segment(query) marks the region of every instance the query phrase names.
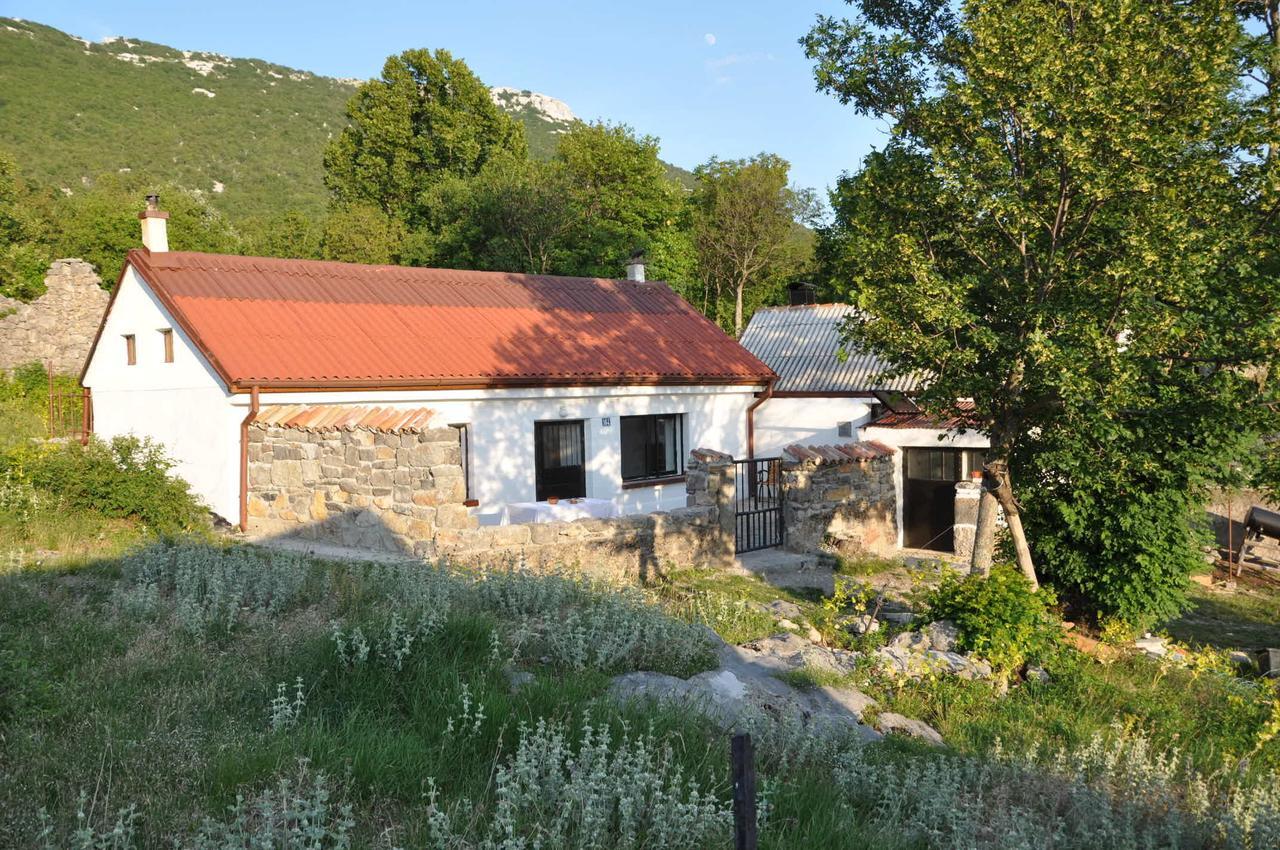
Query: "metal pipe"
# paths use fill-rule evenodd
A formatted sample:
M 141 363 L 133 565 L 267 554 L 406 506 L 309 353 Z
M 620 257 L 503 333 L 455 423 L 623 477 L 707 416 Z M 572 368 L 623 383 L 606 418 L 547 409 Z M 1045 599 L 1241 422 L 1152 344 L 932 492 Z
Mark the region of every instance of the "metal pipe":
M 92 413 L 91 408 L 92 402 L 91 389 L 88 387 L 82 387 L 82 424 L 81 443 L 83 447 L 88 444 L 92 427 Z
M 755 458 L 755 447 L 754 438 L 755 434 L 754 419 L 755 410 L 772 397 L 774 388 L 777 378 L 773 377 L 769 379 L 763 392 L 758 394 L 756 400 L 747 408 L 747 438 L 748 458 Z
M 255 383 L 251 389 L 250 408 L 246 416 L 242 421 L 240 430 L 239 487 L 239 524 L 241 532 L 247 532 L 248 518 L 248 458 L 249 428 L 259 412 L 259 392 L 258 387 Z

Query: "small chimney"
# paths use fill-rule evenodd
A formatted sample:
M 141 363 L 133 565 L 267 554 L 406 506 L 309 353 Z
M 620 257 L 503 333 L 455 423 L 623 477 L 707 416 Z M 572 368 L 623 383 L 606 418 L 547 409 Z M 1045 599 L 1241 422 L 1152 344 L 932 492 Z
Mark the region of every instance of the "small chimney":
M 626 278 L 628 281 L 645 282 L 645 258 L 643 252 L 637 250 L 630 258 L 626 266 Z
M 168 251 L 167 230 L 167 220 L 170 214 L 159 209 L 159 195 L 150 193 L 146 198 L 146 209 L 138 215 L 141 222 L 143 246 L 152 253 Z

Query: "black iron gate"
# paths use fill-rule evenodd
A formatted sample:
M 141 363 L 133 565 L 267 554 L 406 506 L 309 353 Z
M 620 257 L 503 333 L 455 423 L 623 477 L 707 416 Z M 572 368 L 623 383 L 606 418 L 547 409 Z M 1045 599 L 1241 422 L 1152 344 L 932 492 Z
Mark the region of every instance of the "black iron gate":
M 780 457 L 736 460 L 735 548 L 738 554 L 778 546 L 783 542 L 782 488 Z

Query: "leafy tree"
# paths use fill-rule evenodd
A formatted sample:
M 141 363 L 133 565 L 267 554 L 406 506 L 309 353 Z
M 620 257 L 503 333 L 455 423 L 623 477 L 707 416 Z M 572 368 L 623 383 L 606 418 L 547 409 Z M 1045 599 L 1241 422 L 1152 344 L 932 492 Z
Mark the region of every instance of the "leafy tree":
M 244 235 L 244 252 L 248 255 L 287 258 L 318 259 L 322 257 L 322 244 L 325 224 L 323 220 L 317 220 L 298 210 L 290 210 L 265 219 L 254 218 L 244 221 L 240 228 Z
M 29 301 L 44 292 L 43 278 L 51 257 L 43 236 L 43 223 L 32 213 L 29 201 L 30 194 L 18 180 L 14 161 L 0 152 L 0 296 Z
M 1275 231 L 1255 207 L 1262 194 L 1243 164 L 1255 159 L 1233 91 L 1241 29 L 1229 0 L 1137 4 L 1113 0 L 972 0 L 957 10 L 943 0 L 859 0 L 855 21 L 822 17 L 804 40 L 820 87 L 864 113 L 893 121 L 891 140 L 833 192 L 835 223 L 824 235 L 834 285 L 845 287 L 864 313 L 847 328 L 850 336 L 907 372 L 925 370 L 932 378 L 921 400 L 936 413 L 963 413 L 956 400 L 973 399 L 972 423 L 992 439 L 985 475 L 1009 522 L 1020 568 L 1034 583 L 1038 576 L 1012 483 L 1019 480 L 1038 559 L 1057 582 L 1098 610 L 1152 618 L 1177 610 L 1195 552 L 1189 509 L 1259 416 L 1271 387 L 1251 369 L 1274 357 L 1276 277 L 1267 272 L 1262 245 L 1274 245 Z
M 797 191 L 788 186 L 789 163 L 774 154 L 762 154 L 749 159 L 724 161 L 714 158 L 694 171 L 698 184 L 693 197 L 693 233 L 704 285 L 703 302 L 718 305 L 725 296 L 732 300 L 732 332 L 739 337 L 744 327 L 749 298 L 772 284 L 776 289 L 781 279 L 812 255 L 812 246 L 798 220 L 813 218 L 814 201 L 812 193 Z
M 160 194 L 162 208 L 170 213 L 168 233 L 170 250 L 235 253 L 239 246 L 239 237 L 220 215 L 199 196 L 175 186 L 161 186 L 137 174 L 111 174 L 97 178 L 89 189 L 58 200 L 53 209 L 53 245 L 58 256 L 82 258 L 93 265 L 102 278 L 105 289 L 113 287 L 120 273 L 127 250 L 142 246 L 137 214 L 143 209 L 145 195 L 155 192 Z
M 666 168 L 658 157 L 658 140 L 651 136 L 638 136 L 627 125 L 579 124 L 560 138 L 555 159 L 567 185 L 575 223 L 564 237 L 558 267 L 566 274 L 616 278 L 636 249 L 646 249 L 653 240 L 665 238 L 664 232 L 676 227 L 685 191 L 666 176 Z
M 373 264 L 393 264 L 399 262 L 405 238 L 405 230 L 402 224 L 371 204 L 351 204 L 334 208 L 327 217 L 324 227 L 321 252 L 324 259 L 346 262 Z
M 347 106 L 349 124 L 325 151 L 326 184 L 340 204 L 370 204 L 413 228 L 424 223 L 423 199 L 431 188 L 447 175 L 466 177 L 476 174 L 493 155 L 501 151 L 523 156 L 526 150 L 523 127 L 493 104 L 489 91 L 461 59 L 455 59 L 448 51 L 415 49 L 387 58 L 381 77 L 362 84 Z
M 441 181 L 430 194 L 431 223 L 428 234 L 418 234 L 427 246 L 423 261 L 444 266 L 548 274 L 559 271 L 558 258 L 574 218 L 564 171 L 557 163 L 539 162 L 507 153 L 493 157 L 473 179 L 451 178 Z
M 580 124 L 562 137 L 556 157 L 546 163 L 507 153 L 496 155 L 472 178 L 444 178 L 425 196 L 426 224 L 410 237 L 409 262 L 547 274 L 617 277 L 636 248 L 648 250 L 652 278 L 669 280 L 680 287 L 693 279 L 693 260 L 687 235 L 688 219 L 683 213 L 684 190 L 666 177 L 655 139 L 637 137 L 626 127 Z

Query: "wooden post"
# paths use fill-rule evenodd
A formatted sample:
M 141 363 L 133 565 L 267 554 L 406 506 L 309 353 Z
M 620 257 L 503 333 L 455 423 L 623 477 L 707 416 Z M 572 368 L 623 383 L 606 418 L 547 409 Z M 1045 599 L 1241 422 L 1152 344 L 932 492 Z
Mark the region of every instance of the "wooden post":
M 749 734 L 742 733 L 733 735 L 731 745 L 731 763 L 733 790 L 733 802 L 735 825 L 735 850 L 757 850 L 756 776 L 755 771 L 753 745 Z
M 48 408 L 49 430 L 49 438 L 51 439 L 57 436 L 55 425 L 55 398 L 54 394 L 55 390 L 52 360 L 46 362 L 46 369 L 48 389 Z

